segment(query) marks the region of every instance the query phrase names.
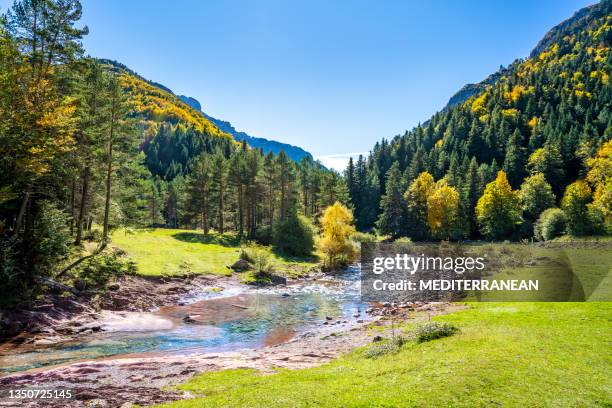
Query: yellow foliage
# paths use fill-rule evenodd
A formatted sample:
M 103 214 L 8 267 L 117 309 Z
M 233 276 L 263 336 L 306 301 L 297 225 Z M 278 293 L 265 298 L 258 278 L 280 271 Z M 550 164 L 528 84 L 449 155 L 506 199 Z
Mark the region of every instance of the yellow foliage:
M 129 100 L 137 114 L 149 116 L 155 121 L 166 121 L 174 123 L 182 123 L 193 126 L 194 129 L 206 133 L 210 135 L 232 139 L 230 135 L 220 130 L 216 126 L 200 113 L 183 102 L 177 97 L 142 80 L 134 76 L 126 74 L 122 74 L 120 78 L 121 86 L 128 91 Z
M 517 109 L 513 108 L 509 109 L 504 109 L 502 110 L 502 114 L 504 117 L 516 119 L 519 113 L 519 112 Z
M 525 87 L 521 85 L 517 85 L 510 91 L 504 92 L 504 98 L 509 102 L 517 102 L 523 95 L 527 95 L 532 94 L 535 90 L 534 86 Z
M 504 171 L 499 171 L 495 180 L 487 185 L 483 194 L 478 201 L 475 210 L 478 222 L 484 235 L 491 238 L 499 238 L 507 235 L 507 233 L 513 230 L 515 226 L 521 222 L 521 215 L 520 196 L 518 191 L 512 190 Z
M 439 139 L 435 144 L 435 146 L 438 150 L 439 149 L 443 146 L 443 139 Z
M 422 203 L 426 204 L 428 198 L 433 191 L 435 186 L 434 177 L 428 172 L 421 172 L 417 177 L 410 185 L 405 194 L 405 198 L 408 200 L 409 204 L 418 204 Z
M 539 118 L 535 116 L 531 118 L 528 123 L 528 126 L 532 129 L 536 127 L 539 121 Z
M 604 183 L 612 179 L 612 140 L 603 144 L 594 157 L 587 160 L 587 165 L 589 169 L 586 178 L 588 182 L 596 186 Z
M 440 180 L 436 184 L 434 189 L 427 199 L 427 223 L 434 237 L 445 239 L 450 239 L 455 229 L 454 227 L 459 215 L 459 192 L 453 187 L 448 185 L 446 181 Z
M 334 204 L 326 208 L 320 220 L 322 231 L 321 237 L 317 241 L 317 248 L 324 258 L 327 266 L 331 268 L 335 268 L 339 261 L 349 262 L 353 260 L 355 255 L 355 249 L 350 239 L 354 235 L 356 231 L 353 225 L 353 215 L 350 209 L 336 201 Z
M 580 90 L 581 89 L 577 89 L 574 91 L 576 96 L 580 98 L 586 98 L 590 99 L 592 96 L 591 92 Z
M 471 112 L 478 116 L 484 115 L 487 112 L 485 106 L 488 98 L 488 94 L 489 93 L 485 92 L 484 93 L 474 99 L 471 105 Z

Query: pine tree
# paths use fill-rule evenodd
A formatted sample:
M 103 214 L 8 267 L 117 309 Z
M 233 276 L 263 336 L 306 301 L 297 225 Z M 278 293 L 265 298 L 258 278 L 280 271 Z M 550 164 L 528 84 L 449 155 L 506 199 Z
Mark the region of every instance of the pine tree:
M 503 168 L 511 185 L 516 188 L 520 185 L 525 176 L 525 162 L 526 160 L 523 136 L 517 127 L 513 133 L 508 142 Z
M 403 196 L 404 186 L 398 163 L 394 163 L 387 173 L 386 178 L 386 191 L 381 200 L 381 213 L 376 224 L 380 233 L 390 235 L 393 237 L 398 237 L 406 234 L 405 224 L 406 220 L 406 203 Z

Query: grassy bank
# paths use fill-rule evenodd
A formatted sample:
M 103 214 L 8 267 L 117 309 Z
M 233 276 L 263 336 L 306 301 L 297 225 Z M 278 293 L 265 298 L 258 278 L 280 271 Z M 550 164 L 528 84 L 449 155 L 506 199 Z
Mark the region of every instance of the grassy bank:
M 152 229 L 127 230 L 119 229 L 112 234 L 112 244 L 126 252 L 128 256 L 136 262 L 139 274 L 147 276 L 157 276 L 166 275 L 173 276 L 193 273 L 206 274 L 230 275 L 232 271 L 226 267 L 238 259 L 241 245 L 240 240 L 233 234 L 222 234 L 211 233 L 205 236 L 201 231 L 193 230 L 151 228 Z M 318 259 L 314 258 L 295 258 L 276 253 L 270 249 L 275 271 L 287 275 L 295 275 L 317 265 Z
M 180 387 L 200 397 L 196 399 L 171 403 L 168 407 L 233 406 L 266 407 L 299 406 L 457 406 L 464 407 L 487 406 L 594 406 L 610 406 L 612 399 L 610 395 L 612 361 L 609 354 L 609 341 L 612 331 L 610 320 L 612 305 L 608 303 L 478 303 L 469 309 L 435 318 L 439 321 L 449 322 L 461 328 L 461 332 L 451 337 L 420 344 L 411 342 L 403 346 L 399 353 L 370 359 L 360 350 L 324 366 L 310 369 L 291 371 L 282 370 L 273 375 L 263 375 L 251 370 L 232 370 L 200 375 Z

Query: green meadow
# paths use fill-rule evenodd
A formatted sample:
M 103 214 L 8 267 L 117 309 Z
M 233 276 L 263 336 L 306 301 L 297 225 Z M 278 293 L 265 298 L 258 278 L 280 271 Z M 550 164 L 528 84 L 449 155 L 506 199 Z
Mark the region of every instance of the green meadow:
M 112 236 L 112 244 L 126 252 L 129 257 L 136 262 L 139 274 L 146 276 L 177 276 L 194 273 L 200 274 L 231 275 L 231 270 L 227 266 L 233 264 L 239 257 L 241 242 L 235 235 L 230 233 L 222 234 L 210 233 L 206 235 L 197 230 L 151 228 L 132 230 L 120 229 L 115 231 Z M 289 276 L 298 275 L 309 268 L 317 265 L 318 261 L 317 257 L 307 258 L 291 257 L 275 252 L 268 247 L 276 272 Z
M 472 303 L 467 309 L 434 318 L 435 321 L 452 323 L 461 330 L 457 335 L 424 343 L 408 342 L 397 353 L 369 359 L 362 348 L 328 364 L 305 370 L 279 370 L 276 374 L 264 375 L 252 370 L 244 369 L 201 374 L 178 387 L 193 394 L 197 398 L 168 404 L 163 407 L 298 407 L 315 406 L 338 407 L 492 407 L 599 407 L 612 405 L 612 386 L 610 349 L 612 304 L 596 302 L 592 303 Z M 404 325 L 404 331 L 409 332 L 413 325 Z

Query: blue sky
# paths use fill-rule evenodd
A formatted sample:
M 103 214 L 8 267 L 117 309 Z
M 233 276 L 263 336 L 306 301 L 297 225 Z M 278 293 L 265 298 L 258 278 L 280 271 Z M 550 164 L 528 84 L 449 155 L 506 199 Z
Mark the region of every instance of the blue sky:
M 174 92 L 198 98 L 207 114 L 229 121 L 238 129 L 251 134 L 301 146 L 329 165 L 342 167 L 348 153 L 367 152 L 377 140 L 399 134 L 425 120 L 445 105 L 449 97 L 466 83 L 478 81 L 517 58 L 526 56 L 546 31 L 593 0 L 517 0 L 508 2 L 471 0 L 386 1 L 333 0 L 284 1 L 186 0 L 168 1 L 83 0 L 85 22 L 91 30 L 84 43 L 90 55 L 118 60 L 144 76 L 170 87 Z M 0 0 L 2 9 L 12 2 Z

